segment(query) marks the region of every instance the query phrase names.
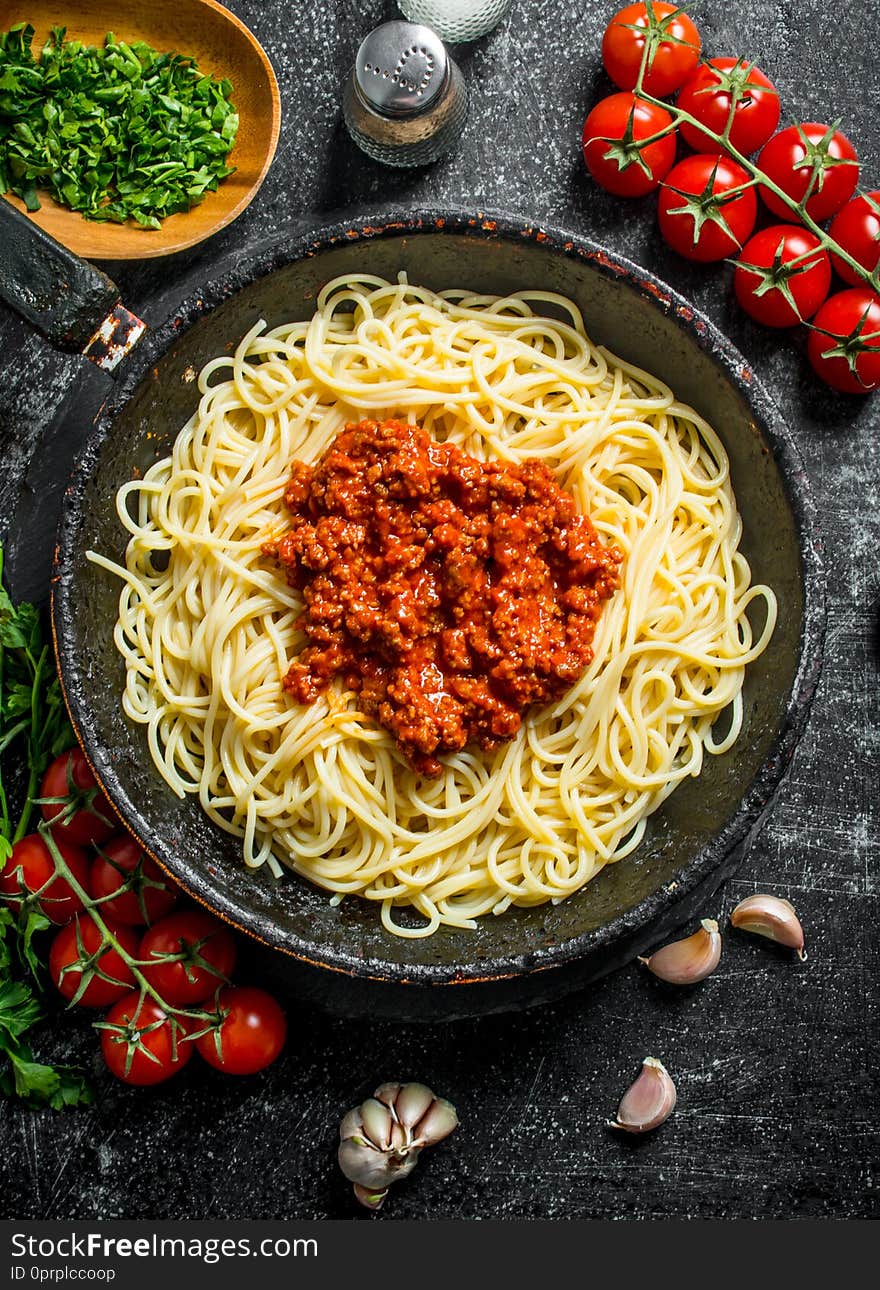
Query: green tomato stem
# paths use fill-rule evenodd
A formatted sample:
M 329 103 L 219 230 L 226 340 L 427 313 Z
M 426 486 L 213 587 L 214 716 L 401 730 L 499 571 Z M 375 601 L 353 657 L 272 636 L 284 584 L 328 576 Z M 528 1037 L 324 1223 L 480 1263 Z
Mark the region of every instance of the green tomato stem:
M 27 788 L 24 797 L 24 804 L 12 840 L 14 846 L 28 831 L 33 810 L 33 798 L 37 796 L 37 791 L 42 768 L 38 761 L 38 733 L 41 722 L 42 694 L 42 680 L 47 659 L 48 647 L 44 646 L 37 660 L 34 660 L 29 650 L 26 653 L 27 662 L 32 671 L 30 715 L 28 738 L 28 763 L 29 771 Z
M 67 882 L 83 905 L 84 909 L 100 932 L 105 942 L 114 949 L 132 973 L 142 996 L 149 996 L 171 1018 L 201 1019 L 202 1014 L 187 1010 L 168 1003 L 150 983 L 141 970 L 144 962 L 131 956 L 113 933 L 107 923 L 97 911 L 96 904 L 79 882 L 64 859 L 47 826 L 41 825 L 39 831 L 51 854 L 56 873 Z
M 773 192 L 798 220 L 818 238 L 822 249 L 833 253 L 852 270 L 871 290 L 880 292 L 880 265 L 872 271 L 866 269 L 822 228 L 806 210 L 806 202 L 811 194 L 809 190 L 801 202 L 796 202 L 752 160 L 742 154 L 730 143 L 729 138 L 735 116 L 736 104 L 733 103 L 724 130 L 721 134 L 708 128 L 691 114 L 676 105 L 655 97 L 642 89 L 646 61 L 644 56 L 634 91 L 636 98 L 663 109 L 672 115 L 674 125 L 689 124 L 714 141 L 735 161 L 753 177 L 753 182 Z

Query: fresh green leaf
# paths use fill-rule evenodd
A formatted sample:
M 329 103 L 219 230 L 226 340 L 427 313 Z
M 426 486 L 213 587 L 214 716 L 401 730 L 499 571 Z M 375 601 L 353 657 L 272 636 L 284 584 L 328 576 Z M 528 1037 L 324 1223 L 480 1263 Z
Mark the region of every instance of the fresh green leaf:
M 22 981 L 6 981 L 0 987 L 0 1042 L 18 1039 L 40 1020 L 42 1014 L 39 1003 L 30 987 Z
M 45 642 L 39 611 L 31 604 L 14 605 L 2 582 L 3 552 L 0 545 L 0 869 L 6 866 L 14 842 L 27 832 L 43 773 L 50 759 L 71 745 L 73 740 L 49 647 Z M 57 1109 L 91 1100 L 91 1092 L 82 1074 L 70 1068 L 48 1065 L 36 1060 L 29 1045 L 30 1033 L 42 1018 L 40 998 L 44 973 L 40 936 L 51 927 L 50 921 L 33 905 L 17 913 L 0 899 L 0 1093 L 20 1098 L 29 1106 L 49 1106 Z M 0 36 L 0 63 L 11 47 L 16 53 L 29 49 L 25 27 Z M 3 772 L 14 765 L 16 773 L 4 784 Z M 18 803 L 17 823 L 12 808 L 13 800 Z
M 38 980 L 40 972 L 43 966 L 33 942 L 34 935 L 50 929 L 52 925 L 51 921 L 43 913 L 36 909 L 31 909 L 27 915 L 23 931 L 21 935 L 20 952 L 22 958 L 29 968 L 33 977 Z
M 23 1099 L 49 1103 L 60 1091 L 60 1076 L 51 1066 L 33 1061 L 29 1056 L 12 1051 L 8 1053 L 12 1066 L 15 1093 Z
M 63 1066 L 55 1068 L 59 1078 L 58 1088 L 50 1101 L 52 1108 L 58 1110 L 68 1107 L 79 1105 L 90 1105 L 94 1100 L 94 1089 L 82 1072 L 73 1068 Z

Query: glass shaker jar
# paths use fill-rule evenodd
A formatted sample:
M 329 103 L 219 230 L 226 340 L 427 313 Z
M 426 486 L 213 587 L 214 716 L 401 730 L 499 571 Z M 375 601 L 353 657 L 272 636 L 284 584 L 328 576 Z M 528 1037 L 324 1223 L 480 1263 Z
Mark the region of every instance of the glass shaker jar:
M 498 24 L 510 7 L 512 0 L 398 0 L 400 10 L 410 20 L 428 25 L 440 35 L 442 39 L 455 43 L 473 41 L 484 35 Z
M 467 113 L 467 89 L 461 73 L 436 32 L 425 26 L 394 19 L 371 31 L 361 44 L 344 92 L 343 109 L 346 125 L 354 141 L 370 156 L 391 166 L 406 167 L 428 164 L 453 147 L 464 126 Z

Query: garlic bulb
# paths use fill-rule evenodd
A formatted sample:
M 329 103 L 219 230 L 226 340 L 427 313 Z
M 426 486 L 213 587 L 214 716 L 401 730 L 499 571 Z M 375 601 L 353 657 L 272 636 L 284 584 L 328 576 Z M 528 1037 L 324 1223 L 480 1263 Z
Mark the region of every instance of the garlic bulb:
M 675 1107 L 677 1096 L 675 1085 L 662 1063 L 657 1058 L 645 1057 L 640 1074 L 624 1095 L 619 1105 L 616 1120 L 608 1122 L 610 1127 L 632 1133 L 644 1133 L 652 1130 L 664 1122 Z
M 379 1086 L 373 1096 L 348 1112 L 341 1122 L 338 1161 L 343 1173 L 354 1185 L 355 1196 L 360 1203 L 371 1209 L 380 1208 L 391 1185 L 408 1175 L 414 1168 L 422 1148 L 438 1143 L 455 1129 L 459 1123 L 455 1108 L 445 1099 L 439 1098 L 425 1085 L 417 1083 L 387 1083 Z
M 674 984 L 692 984 L 703 980 L 717 968 L 721 955 L 722 942 L 717 922 L 709 918 L 701 921 L 700 929 L 689 937 L 666 945 L 648 957 L 639 959 L 654 975 L 667 982 Z

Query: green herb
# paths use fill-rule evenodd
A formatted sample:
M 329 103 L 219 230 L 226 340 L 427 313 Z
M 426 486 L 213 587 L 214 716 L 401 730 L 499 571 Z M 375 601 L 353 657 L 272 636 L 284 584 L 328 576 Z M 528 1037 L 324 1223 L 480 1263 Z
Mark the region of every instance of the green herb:
M 65 1106 L 91 1103 L 93 1092 L 80 1071 L 66 1066 L 53 1066 L 36 1061 L 25 1036 L 43 1018 L 40 1005 L 32 987 L 24 981 L 5 979 L 0 984 L 0 1092 L 6 1096 L 16 1095 L 31 1106 L 48 1105 L 57 1110 Z M 4 919 L 11 919 L 7 909 L 0 912 L 0 933 L 8 926 Z M 0 941 L 0 956 L 6 942 Z M 0 958 L 0 973 L 5 974 Z
M 31 603 L 14 606 L 2 582 L 3 552 L 0 546 L 0 775 L 0 870 L 6 865 L 14 843 L 28 832 L 40 780 L 50 760 L 73 742 L 49 645 L 45 642 L 39 613 Z M 36 1061 L 27 1036 L 43 1018 L 40 1000 L 42 966 L 33 938 L 51 925 L 36 906 L 23 901 L 17 917 L 10 908 L 0 903 L 0 1093 L 18 1096 L 31 1105 L 48 1105 L 56 1108 L 92 1101 L 91 1090 L 82 1075 L 74 1069 L 47 1065 Z M 16 773 L 18 794 L 3 780 L 3 768 Z M 23 803 L 17 813 L 11 808 L 13 795 Z
M 37 826 L 55 870 L 38 891 L 19 886 L 16 894 L 0 898 L 0 1094 L 18 1097 L 31 1107 L 49 1106 L 55 1109 L 92 1102 L 94 1093 L 82 1073 L 71 1067 L 48 1065 L 36 1060 L 30 1044 L 31 1031 L 44 1019 L 42 1004 L 44 965 L 40 955 L 40 935 L 53 927 L 41 908 L 41 896 L 56 879 L 64 882 L 83 907 L 79 918 L 91 920 L 101 939 L 97 946 L 87 950 L 77 925 L 77 957 L 65 968 L 80 975 L 79 986 L 68 1006 L 76 1004 L 94 978 L 109 980 L 100 967 L 101 954 L 111 947 L 127 965 L 139 994 L 138 1011 L 145 1000 L 154 1000 L 170 1023 L 173 1049 L 188 1035 L 192 1039 L 214 1031 L 218 1055 L 222 1056 L 220 1030 L 228 1014 L 217 1001 L 184 1008 L 168 1003 L 142 972 L 143 965 L 118 938 L 100 910 L 107 897 L 92 898 L 68 864 L 44 820 Z M 29 831 L 43 775 L 51 760 L 74 743 L 49 645 L 45 642 L 39 612 L 30 604 L 14 605 L 3 583 L 3 551 L 0 545 L 0 871 L 6 866 L 14 843 Z M 159 1061 L 143 1040 L 160 1022 L 141 1028 L 128 1022 L 117 1024 L 105 1020 L 94 1024 L 101 1031 L 111 1031 L 126 1048 L 126 1074 L 139 1051 L 151 1062 Z M 151 957 L 151 962 L 185 963 L 188 975 L 194 965 L 214 970 L 200 952 L 203 940 L 181 951 Z M 158 884 L 145 876 L 143 857 L 114 892 L 114 897 Z M 12 799 L 24 803 L 18 812 L 12 811 Z
M 165 216 L 190 209 L 234 170 L 225 164 L 238 130 L 238 116 L 230 100 L 232 84 L 201 73 L 193 59 L 172 52 L 160 53 L 144 42 L 128 44 L 108 32 L 103 49 L 65 39 L 65 28 L 54 28 L 38 62 L 32 54 L 33 26 L 21 22 L 0 35 L 0 192 L 11 191 L 21 197 L 29 210 L 39 209 L 38 188 L 47 189 L 58 202 L 93 220 L 125 223 L 129 218 L 146 228 L 157 229 Z
M 26 776 L 21 808 L 15 826 L 5 785 L 0 774 L 0 870 L 11 852 L 11 846 L 28 832 L 41 778 L 50 761 L 74 742 L 67 716 L 50 646 L 45 642 L 39 614 L 34 605 L 26 603 L 14 606 L 3 583 L 3 552 L 0 546 L 0 756 L 11 763 L 10 752 L 14 752 L 16 764 L 22 768 Z

